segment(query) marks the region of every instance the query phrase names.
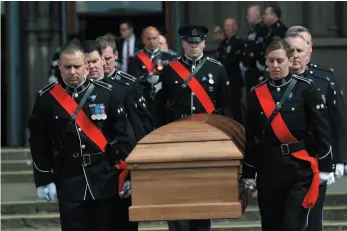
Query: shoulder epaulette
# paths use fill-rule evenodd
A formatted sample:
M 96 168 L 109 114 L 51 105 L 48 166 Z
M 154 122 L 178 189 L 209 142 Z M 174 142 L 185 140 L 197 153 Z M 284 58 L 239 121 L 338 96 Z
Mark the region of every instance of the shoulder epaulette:
M 316 64 L 312 64 L 311 62 L 310 67 L 313 68 L 323 71 L 331 73 L 335 72 L 334 71 L 332 68 L 328 69 L 320 66 Z
M 306 78 L 296 75 L 293 74 L 292 76 L 296 79 L 303 81 L 309 84 L 313 83 L 313 80 L 309 78 Z
M 90 79 L 90 81 L 96 85 L 104 88 L 110 90 L 112 89 L 112 85 L 106 83 L 101 81 L 97 80 Z
M 212 58 L 208 57 L 207 56 L 207 60 L 213 63 L 218 64 L 218 65 L 223 66 L 222 63 Z
M 41 96 L 46 92 L 53 88 L 57 83 L 58 85 L 58 82 L 54 81 L 56 82 L 53 82 L 47 85 L 43 88 L 40 90 L 39 90 L 38 94 Z
M 137 79 L 133 76 L 127 73 L 121 71 L 117 71 L 117 75 L 121 76 L 121 77 L 129 80 L 133 82 L 137 81 L 135 80 Z
M 329 77 L 325 75 L 319 74 L 319 73 L 318 71 L 318 75 L 316 71 L 312 70 L 311 69 L 308 73 L 313 76 L 313 77 L 318 78 L 322 80 L 327 81 L 329 83 L 333 80 Z
M 128 74 L 121 71 L 117 71 L 115 75 L 116 76 L 110 77 L 113 81 L 114 81 L 120 84 L 124 85 L 129 86 L 133 85 L 136 81 L 136 78 L 131 75 Z
M 269 79 L 270 78 L 266 78 L 264 81 L 259 84 L 252 87 L 250 91 L 252 92 L 253 90 L 267 82 Z

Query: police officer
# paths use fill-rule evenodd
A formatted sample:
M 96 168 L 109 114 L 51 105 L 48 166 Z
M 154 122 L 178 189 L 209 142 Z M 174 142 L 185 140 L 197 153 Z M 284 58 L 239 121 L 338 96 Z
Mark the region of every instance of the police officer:
M 37 187 L 37 195 L 50 201 L 58 199 L 62 231 L 114 230 L 118 222 L 118 202 L 117 171 L 114 164 L 125 158 L 135 144 L 134 139 L 126 133 L 127 129 L 126 114 L 123 106 L 114 96 L 112 86 L 102 82 L 89 79 L 85 77 L 88 73 L 83 49 L 78 45 L 70 43 L 61 48 L 59 66 L 63 82 L 59 83 L 55 82 L 43 88 L 38 93 L 32 113 L 29 120 L 30 140 L 29 139 L 33 163 L 35 183 Z
M 242 88 L 244 85 L 244 83 L 239 65 L 241 60 L 242 54 L 242 50 L 244 45 L 243 40 L 239 38 L 236 34 L 237 30 L 237 25 L 236 20 L 231 18 L 227 18 L 224 22 L 224 29 L 225 37 L 220 44 L 217 52 L 218 56 L 217 60 L 221 62 L 224 67 L 225 67 L 230 84 L 229 86 L 232 97 L 229 102 L 232 104 L 233 112 L 234 119 L 238 122 L 242 124 L 243 122 L 243 117 L 241 104 L 242 94 Z
M 117 58 L 117 50 L 114 41 L 109 37 L 103 36 L 94 41 L 88 40 L 84 45 L 84 49 L 86 54 L 86 58 L 89 65 L 89 72 L 88 77 L 94 79 L 99 80 L 112 85 L 115 89 L 114 94 L 116 94 L 116 98 L 122 101 L 125 107 L 125 109 L 129 121 L 137 141 L 141 139 L 150 132 L 152 131 L 154 126 L 150 115 L 147 109 L 145 100 L 143 96 L 137 79 L 130 75 L 121 71 L 116 71 L 113 64 Z
M 305 72 L 301 71 L 303 76 L 307 78 L 312 78 L 316 83 L 323 99 L 326 103 L 328 109 L 329 123 L 331 127 L 332 145 L 333 154 L 335 166 L 335 178 L 338 179 L 344 175 L 344 166 L 347 162 L 347 155 L 344 153 L 347 148 L 347 133 L 346 110 L 341 89 L 332 69 L 326 69 L 315 64 L 307 63 Z M 325 184 L 320 185 L 320 193 L 315 207 L 311 210 L 308 223 L 307 231 L 323 231 L 323 211 L 322 213 L 327 187 L 326 183 Z M 302 46 L 303 40 L 306 44 L 308 50 L 307 57 L 308 61 L 310 61 L 312 50 L 312 38 L 308 29 L 302 26 L 293 26 L 287 30 L 287 37 L 297 37 L 296 41 L 292 38 L 292 42 L 295 42 Z M 296 34 L 301 36 L 303 37 L 296 36 Z
M 269 27 L 269 32 L 265 39 L 265 48 L 269 45 L 274 37 L 284 38 L 285 34 L 286 33 L 288 28 L 286 27 L 280 19 L 281 17 L 281 10 L 278 6 L 274 4 L 271 4 L 266 7 L 264 12 L 263 19 L 264 23 Z
M 139 79 L 141 85 L 143 90 L 144 97 L 147 103 L 147 107 L 152 117 L 155 124 L 158 119 L 155 113 L 155 107 L 153 106 L 155 94 L 160 90 L 160 86 L 158 84 L 159 75 L 163 69 L 164 65 L 170 60 L 177 57 L 166 52 L 161 51 L 158 44 L 159 42 L 159 34 L 158 30 L 154 27 L 148 27 L 143 30 L 142 37 L 144 45 L 144 49 L 139 51 L 130 59 L 129 64 L 128 73 Z
M 113 83 L 116 84 L 115 88 L 119 90 L 120 98 L 126 99 L 125 107 L 133 107 L 133 110 L 139 115 L 137 116 L 128 113 L 129 120 L 134 127 L 136 139 L 139 140 L 149 133 L 154 130 L 154 124 L 151 116 L 147 108 L 147 103 L 143 95 L 140 83 L 137 78 L 126 73 L 121 71 L 116 71 L 115 65 L 111 65 L 118 60 L 118 54 L 116 45 L 113 41 L 109 36 L 103 36 L 95 40 L 101 45 L 102 51 L 102 56 L 105 60 L 104 71 L 106 78 L 104 79 L 109 79 L 113 80 Z M 125 89 L 129 89 L 129 93 L 126 93 Z M 141 120 L 138 122 L 134 122 L 139 119 Z M 135 125 L 137 124 L 142 126 L 140 127 Z
M 252 87 L 253 86 L 258 84 L 264 80 L 263 73 L 266 69 L 265 62 L 265 39 L 269 31 L 268 26 L 264 24 L 262 20 L 260 6 L 256 5 L 252 5 L 248 9 L 247 19 L 251 27 L 245 40 L 244 47 L 242 54 L 242 58 L 241 69 L 244 73 L 245 77 L 246 88 L 246 92 L 249 92 Z
M 208 30 L 205 26 L 189 25 L 180 28 L 178 32 L 182 40 L 182 45 L 185 55 L 172 61 L 165 66 L 159 80 L 161 88 L 156 97 L 158 113 L 162 119 L 161 126 L 192 114 L 199 113 L 217 113 L 231 117 L 230 100 L 231 96 L 228 89 L 229 82 L 227 78 L 226 71 L 221 63 L 203 54 L 205 46 L 205 41 Z M 204 230 L 210 230 L 211 225 L 210 220 L 195 220 L 193 221 L 177 221 L 169 222 L 169 229 L 177 231 Z M 191 78 L 188 76 L 195 76 Z
M 332 172 L 332 154 L 330 138 L 330 129 L 327 118 L 327 109 L 314 81 L 289 73 L 289 67 L 299 61 L 292 58 L 291 49 L 287 42 L 283 40 L 274 40 L 268 47 L 266 51 L 266 63 L 269 69 L 270 77 L 260 84 L 252 89 L 248 99 L 246 126 L 246 140 L 243 171 L 244 180 L 248 186 L 252 184 L 258 186 L 258 203 L 260 211 L 263 231 L 292 231 L 305 230 L 308 212 L 315 204 L 320 182 L 325 182 L 329 184 L 334 182 L 334 176 Z M 255 183 L 255 173 L 257 173 L 257 183 Z

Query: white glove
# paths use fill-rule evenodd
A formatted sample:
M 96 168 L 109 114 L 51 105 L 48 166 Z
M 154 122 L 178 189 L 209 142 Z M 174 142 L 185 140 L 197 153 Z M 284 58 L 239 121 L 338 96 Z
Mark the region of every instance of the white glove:
M 247 178 L 245 179 L 244 180 L 247 186 L 248 184 L 248 187 L 251 186 L 255 187 L 253 188 L 256 189 L 256 183 L 255 179 L 249 178 Z
M 330 185 L 334 183 L 335 183 L 335 179 L 334 174 L 333 172 L 320 172 L 320 182 L 321 184 L 326 182 L 328 184 L 326 185 Z
M 56 201 L 57 199 L 56 185 L 53 183 L 51 183 L 45 186 L 41 186 L 37 188 L 37 194 L 38 198 L 42 199 L 46 199 L 48 201 Z
M 122 198 L 127 198 L 131 196 L 131 183 L 128 179 L 127 181 L 125 181 L 123 185 L 122 190 L 124 193 L 124 197 Z
M 336 163 L 335 170 L 335 178 L 338 179 L 342 177 L 343 175 L 344 177 L 344 163 L 338 163 L 337 165 Z

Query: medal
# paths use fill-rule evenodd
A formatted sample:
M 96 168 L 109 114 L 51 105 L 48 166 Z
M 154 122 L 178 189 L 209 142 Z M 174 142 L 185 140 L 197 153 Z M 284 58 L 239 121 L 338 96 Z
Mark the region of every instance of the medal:
M 163 68 L 161 60 L 158 60 L 157 63 L 157 68 L 160 72 Z
M 211 78 L 210 77 L 209 82 L 212 86 L 214 84 L 214 80 Z
M 106 114 L 102 114 L 101 117 L 102 120 L 106 120 L 107 119 L 107 115 Z
M 91 115 L 91 119 L 94 120 L 96 120 L 96 116 L 95 107 L 97 105 L 93 104 L 90 104 L 89 106 Z
M 102 119 L 102 115 L 101 114 L 97 114 L 96 117 L 97 120 L 101 120 Z

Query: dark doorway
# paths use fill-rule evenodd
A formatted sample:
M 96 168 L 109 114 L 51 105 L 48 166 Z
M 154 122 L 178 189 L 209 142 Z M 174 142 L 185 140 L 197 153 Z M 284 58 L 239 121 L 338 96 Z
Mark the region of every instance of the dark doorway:
M 107 33 L 111 33 L 117 36 L 120 36 L 119 31 L 119 25 L 121 21 L 125 20 L 129 20 L 133 22 L 134 26 L 134 30 L 136 37 L 141 37 L 142 29 L 148 26 L 165 27 L 165 12 L 162 13 L 148 13 L 126 14 L 111 14 L 107 13 L 99 14 L 87 14 L 79 15 L 79 19 L 81 31 L 80 32 L 84 39 L 89 39 L 93 40 Z

